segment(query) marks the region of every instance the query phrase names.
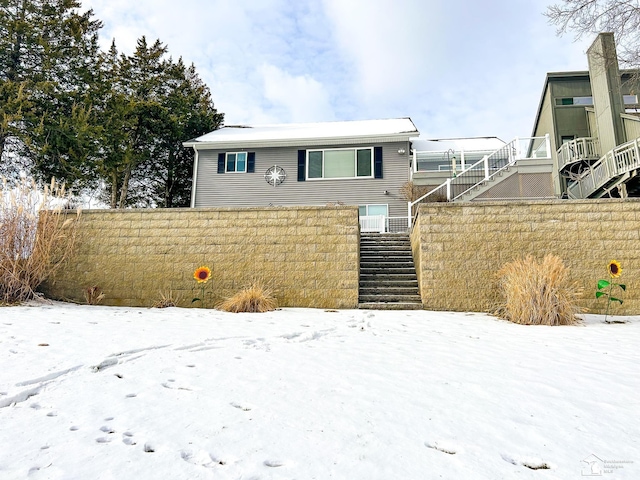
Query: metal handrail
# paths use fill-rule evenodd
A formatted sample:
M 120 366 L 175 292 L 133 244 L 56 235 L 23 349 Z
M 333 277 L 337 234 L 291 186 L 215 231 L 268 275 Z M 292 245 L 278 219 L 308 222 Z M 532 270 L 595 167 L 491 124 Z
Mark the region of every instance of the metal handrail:
M 640 168 L 640 147 L 639 138 L 620 145 L 609 151 L 596 162 L 592 165 L 574 182 L 568 186 L 567 193 L 572 198 L 587 198 L 615 178 Z
M 413 206 L 430 197 L 442 199 L 442 201 L 451 201 L 459 198 L 473 188 L 487 181 L 508 167 L 523 159 L 544 158 L 550 158 L 550 139 L 548 134 L 543 137 L 533 137 L 517 138 L 488 155 L 466 169 L 456 176 L 447 180 L 413 202 L 408 202 L 408 217 L 414 219 Z M 523 156 L 523 148 L 526 144 L 526 152 Z M 545 156 L 539 156 L 541 151 Z
M 583 160 L 588 160 L 600 158 L 600 144 L 598 139 L 594 137 L 580 137 L 564 143 L 557 151 L 558 165 L 559 170 L 561 170 L 567 165 Z

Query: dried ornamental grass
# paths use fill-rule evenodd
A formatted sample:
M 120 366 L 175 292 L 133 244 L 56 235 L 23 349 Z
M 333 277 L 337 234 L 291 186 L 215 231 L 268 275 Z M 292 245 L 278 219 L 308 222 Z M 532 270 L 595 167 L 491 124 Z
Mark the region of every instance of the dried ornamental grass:
M 259 282 L 253 282 L 252 284 L 226 300 L 217 305 L 218 309 L 234 313 L 246 312 L 257 313 L 261 313 L 275 310 L 277 306 L 277 302 L 273 296 L 273 292 L 270 288 L 266 287 Z
M 507 264 L 498 272 L 499 280 L 499 289 L 504 301 L 497 310 L 497 315 L 514 323 L 529 325 L 569 325 L 577 323 L 580 319 L 575 315 L 584 310 L 577 306 L 577 301 L 583 291 L 576 284 L 568 282 L 568 270 L 560 258 L 553 255 L 546 255 L 540 263 L 531 256 Z
M 181 297 L 179 294 L 175 294 L 171 289 L 167 293 L 160 292 L 160 298 L 153 303 L 152 308 L 162 308 L 177 307 L 181 301 Z
M 70 256 L 75 245 L 77 229 L 77 216 L 68 216 L 63 213 L 63 207 L 69 199 L 65 189 L 53 179 L 50 185 L 40 190 L 33 180 L 22 178 L 16 185 L 11 185 L 3 178 L 0 187 L 0 302 L 13 303 L 24 301 L 34 297 L 36 288 L 45 280 L 55 273 Z

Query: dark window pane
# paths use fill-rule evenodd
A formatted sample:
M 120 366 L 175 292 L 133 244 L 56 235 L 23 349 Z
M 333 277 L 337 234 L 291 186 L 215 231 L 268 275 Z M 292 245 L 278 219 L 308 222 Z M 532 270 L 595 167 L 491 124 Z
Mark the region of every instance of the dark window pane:
M 369 149 L 357 150 L 357 176 L 372 176 L 372 171 L 371 150 Z
M 236 156 L 235 154 L 228 154 L 227 157 L 227 172 L 235 172 L 235 168 Z
M 309 153 L 309 178 L 322 178 L 322 151 L 313 151 Z

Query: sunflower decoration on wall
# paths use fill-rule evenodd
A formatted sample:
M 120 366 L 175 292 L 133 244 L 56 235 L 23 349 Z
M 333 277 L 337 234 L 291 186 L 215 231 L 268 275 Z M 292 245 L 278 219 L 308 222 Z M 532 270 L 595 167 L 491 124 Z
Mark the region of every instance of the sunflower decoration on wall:
M 191 303 L 194 303 L 198 301 L 204 306 L 205 288 L 206 283 L 210 280 L 211 276 L 211 270 L 206 266 L 202 266 L 197 268 L 194 272 L 193 277 L 197 283 L 201 288 L 201 293 L 200 297 L 193 298 Z
M 197 282 L 198 283 L 205 283 L 210 279 L 211 275 L 211 271 L 208 267 L 204 266 L 200 266 L 202 267 L 197 268 L 194 273 L 194 278 Z
M 622 269 L 620 264 L 619 262 L 615 260 L 611 260 L 608 266 L 608 271 L 611 278 L 615 278 L 619 277 L 622 273 Z

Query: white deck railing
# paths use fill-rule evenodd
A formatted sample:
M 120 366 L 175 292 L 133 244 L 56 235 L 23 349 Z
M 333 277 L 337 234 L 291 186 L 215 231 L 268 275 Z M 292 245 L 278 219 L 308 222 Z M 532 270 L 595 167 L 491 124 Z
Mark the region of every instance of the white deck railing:
M 385 221 L 385 215 L 373 215 L 369 216 L 360 216 L 360 232 L 371 232 L 384 233 L 386 228 Z
M 565 166 L 578 161 L 585 160 L 594 160 L 600 158 L 600 146 L 598 138 L 588 137 L 584 137 L 582 138 L 578 138 L 565 143 L 557 150 L 558 162 L 558 167 L 561 171 Z
M 375 216 L 360 216 L 360 231 L 363 233 L 394 233 L 407 232 L 409 227 L 409 217 L 390 217 L 382 215 L 377 215 Z
M 587 198 L 613 180 L 625 174 L 640 168 L 640 151 L 639 138 L 619 146 L 608 152 L 597 162 L 592 165 L 573 183 L 569 185 L 567 190 L 569 198 Z
M 503 170 L 514 164 L 519 160 L 530 159 L 546 159 L 551 158 L 551 150 L 549 134 L 542 137 L 535 137 L 517 138 L 469 167 L 456 176 L 448 179 L 440 185 L 416 200 L 408 203 L 408 217 L 414 218 L 413 206 L 424 201 L 454 201 L 475 187 L 489 180 Z

